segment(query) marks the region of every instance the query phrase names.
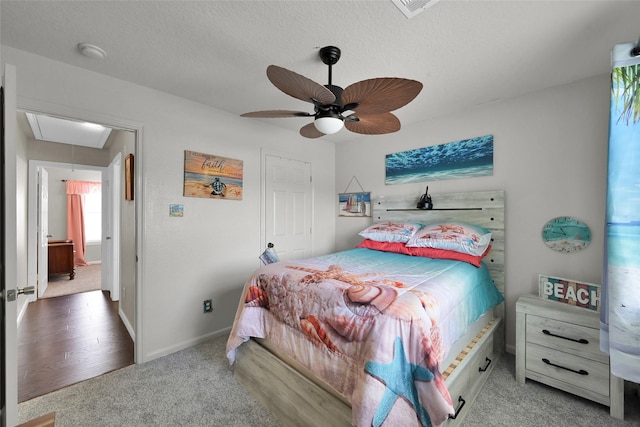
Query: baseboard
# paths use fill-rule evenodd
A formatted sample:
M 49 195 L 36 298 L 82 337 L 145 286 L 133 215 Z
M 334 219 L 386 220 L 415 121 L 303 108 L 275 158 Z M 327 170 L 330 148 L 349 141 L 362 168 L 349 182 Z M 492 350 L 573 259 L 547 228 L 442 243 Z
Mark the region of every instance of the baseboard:
M 176 352 L 193 346 L 207 341 L 216 337 L 228 334 L 231 330 L 231 325 L 229 327 L 203 335 L 199 336 L 199 337 L 184 341 L 172 346 L 150 353 L 145 356 L 143 361 L 137 363 L 145 363 L 153 360 Z
M 120 303 L 119 305 L 119 316 L 128 332 L 134 343 L 136 342 L 135 337 L 135 331 L 129 321 L 121 307 Z
M 505 347 L 505 351 L 510 354 L 515 355 L 516 352 L 515 345 L 509 344 L 508 343 Z

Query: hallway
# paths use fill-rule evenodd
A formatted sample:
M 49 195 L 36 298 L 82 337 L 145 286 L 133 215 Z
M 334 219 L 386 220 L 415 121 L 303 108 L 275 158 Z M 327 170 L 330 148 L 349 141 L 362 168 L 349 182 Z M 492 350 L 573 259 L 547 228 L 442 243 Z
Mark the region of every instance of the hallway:
M 40 299 L 30 304 L 18 330 L 18 402 L 22 402 L 67 386 L 129 365 L 134 363 L 134 347 L 133 342 L 118 314 L 118 302 L 111 301 L 107 292 L 99 291 L 92 291 L 52 298 Z

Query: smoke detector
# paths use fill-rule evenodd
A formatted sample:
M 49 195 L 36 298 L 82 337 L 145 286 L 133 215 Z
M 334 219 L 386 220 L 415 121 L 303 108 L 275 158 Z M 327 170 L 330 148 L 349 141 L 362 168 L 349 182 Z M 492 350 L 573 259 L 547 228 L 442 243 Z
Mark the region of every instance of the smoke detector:
M 86 57 L 93 59 L 99 60 L 103 60 L 106 55 L 105 51 L 99 47 L 92 44 L 86 43 L 79 43 L 77 47 L 81 54 Z

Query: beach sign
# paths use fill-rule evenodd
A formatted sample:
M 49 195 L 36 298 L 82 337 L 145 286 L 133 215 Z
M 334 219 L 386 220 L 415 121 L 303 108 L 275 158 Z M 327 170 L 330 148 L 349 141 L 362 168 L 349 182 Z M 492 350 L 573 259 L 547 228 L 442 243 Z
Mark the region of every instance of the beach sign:
M 539 297 L 548 300 L 584 308 L 600 313 L 601 301 L 601 286 L 596 284 L 580 282 L 573 280 L 542 275 L 539 275 Z

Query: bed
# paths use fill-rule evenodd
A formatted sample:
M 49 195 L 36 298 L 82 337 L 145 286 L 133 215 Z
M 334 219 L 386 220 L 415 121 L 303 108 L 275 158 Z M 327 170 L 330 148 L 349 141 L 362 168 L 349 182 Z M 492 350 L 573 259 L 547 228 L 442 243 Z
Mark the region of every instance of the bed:
M 237 379 L 286 426 L 417 425 L 460 425 L 503 350 L 504 238 L 504 194 L 501 190 L 484 192 L 432 194 L 434 210 L 418 210 L 415 197 L 383 196 L 374 201 L 373 223 L 429 223 L 433 221 L 463 221 L 491 231 L 490 247 L 479 267 L 463 262 L 414 256 L 363 247 L 305 260 L 286 261 L 262 267 L 246 282 L 226 351 Z M 472 296 L 464 300 L 459 294 Z

